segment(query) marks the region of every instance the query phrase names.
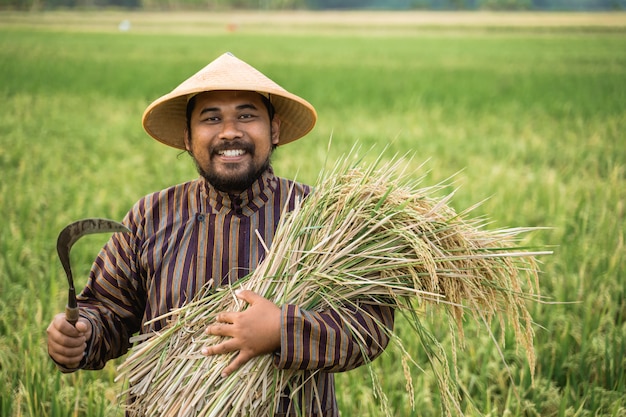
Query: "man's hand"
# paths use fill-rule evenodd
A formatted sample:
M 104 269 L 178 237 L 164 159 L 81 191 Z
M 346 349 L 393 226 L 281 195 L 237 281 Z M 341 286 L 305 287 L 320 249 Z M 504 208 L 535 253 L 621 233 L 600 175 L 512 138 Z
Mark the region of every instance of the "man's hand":
M 90 322 L 83 318 L 79 318 L 75 326 L 66 321 L 64 312 L 55 316 L 47 329 L 47 334 L 48 352 L 52 359 L 61 365 L 67 368 L 72 369 L 78 368 L 84 356 L 87 344 L 91 337 L 92 329 Z
M 236 297 L 250 304 L 244 312 L 228 312 L 217 314 L 216 323 L 207 327 L 206 333 L 210 335 L 225 336 L 230 338 L 218 344 L 203 348 L 202 353 L 206 356 L 240 351 L 234 359 L 223 371 L 222 376 L 226 377 L 239 368 L 254 357 L 274 352 L 280 348 L 281 331 L 280 327 L 281 311 L 274 303 L 251 291 L 245 290 L 236 291 Z

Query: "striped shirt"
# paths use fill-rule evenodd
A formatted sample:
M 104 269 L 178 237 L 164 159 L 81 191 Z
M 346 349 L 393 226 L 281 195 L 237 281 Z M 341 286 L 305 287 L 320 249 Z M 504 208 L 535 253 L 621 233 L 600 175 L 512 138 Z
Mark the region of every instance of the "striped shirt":
M 142 198 L 131 209 L 124 220 L 131 234 L 114 234 L 95 260 L 86 286 L 78 298 L 82 313 L 92 323 L 93 332 L 82 369 L 101 369 L 108 360 L 121 356 L 130 348 L 129 337 L 137 332 L 144 333 L 161 329 L 165 322 L 145 323 L 182 305 L 212 279 L 216 285 L 235 281 L 250 273 L 265 257 L 264 245 L 270 246 L 281 214 L 285 209 L 290 210 L 311 191 L 308 186 L 275 176 L 270 168 L 246 191 L 237 196 L 218 191 L 201 178 L 169 188 Z M 288 416 L 303 414 L 309 416 L 338 416 L 334 387 L 333 373 L 352 369 L 363 364 L 364 359 L 356 341 L 335 310 L 321 313 L 302 310 L 297 305 L 282 305 L 281 310 L 281 350 L 275 354 L 274 363 L 278 368 L 305 370 L 303 379 L 290 385 L 295 387 L 305 383 L 304 388 L 291 400 L 287 391 L 282 395 L 276 414 Z M 367 356 L 372 359 L 380 354 L 388 342 L 387 333 L 379 328 L 380 322 L 389 328 L 393 327 L 393 311 L 386 307 L 364 304 L 358 309 L 342 311 L 342 316 L 348 315 L 370 346 Z

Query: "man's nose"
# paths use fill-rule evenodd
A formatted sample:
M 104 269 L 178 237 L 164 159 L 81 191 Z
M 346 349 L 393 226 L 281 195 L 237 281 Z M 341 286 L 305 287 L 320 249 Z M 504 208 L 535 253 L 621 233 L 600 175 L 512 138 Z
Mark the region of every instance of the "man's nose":
M 226 140 L 230 140 L 242 137 L 242 132 L 239 126 L 238 120 L 234 119 L 228 119 L 223 121 L 222 128 L 220 134 L 220 138 Z

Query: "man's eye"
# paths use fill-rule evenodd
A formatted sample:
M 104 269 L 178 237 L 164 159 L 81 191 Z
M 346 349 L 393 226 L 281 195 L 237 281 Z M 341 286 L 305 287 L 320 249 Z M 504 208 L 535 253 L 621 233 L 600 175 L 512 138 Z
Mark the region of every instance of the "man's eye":
M 241 119 L 251 119 L 255 117 L 257 117 L 253 114 L 243 114 L 238 117 Z

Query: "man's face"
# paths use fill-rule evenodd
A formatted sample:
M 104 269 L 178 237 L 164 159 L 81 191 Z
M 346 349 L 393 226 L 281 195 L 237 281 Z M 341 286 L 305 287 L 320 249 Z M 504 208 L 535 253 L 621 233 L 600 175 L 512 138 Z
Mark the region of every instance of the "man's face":
M 192 154 L 200 174 L 219 190 L 232 193 L 240 193 L 249 187 L 269 166 L 273 145 L 279 144 L 280 122 L 276 117 L 270 122 L 268 111 L 259 93 L 244 91 L 213 91 L 199 94 L 195 97 L 196 102 L 189 121 L 190 130 L 185 134 L 185 147 Z

